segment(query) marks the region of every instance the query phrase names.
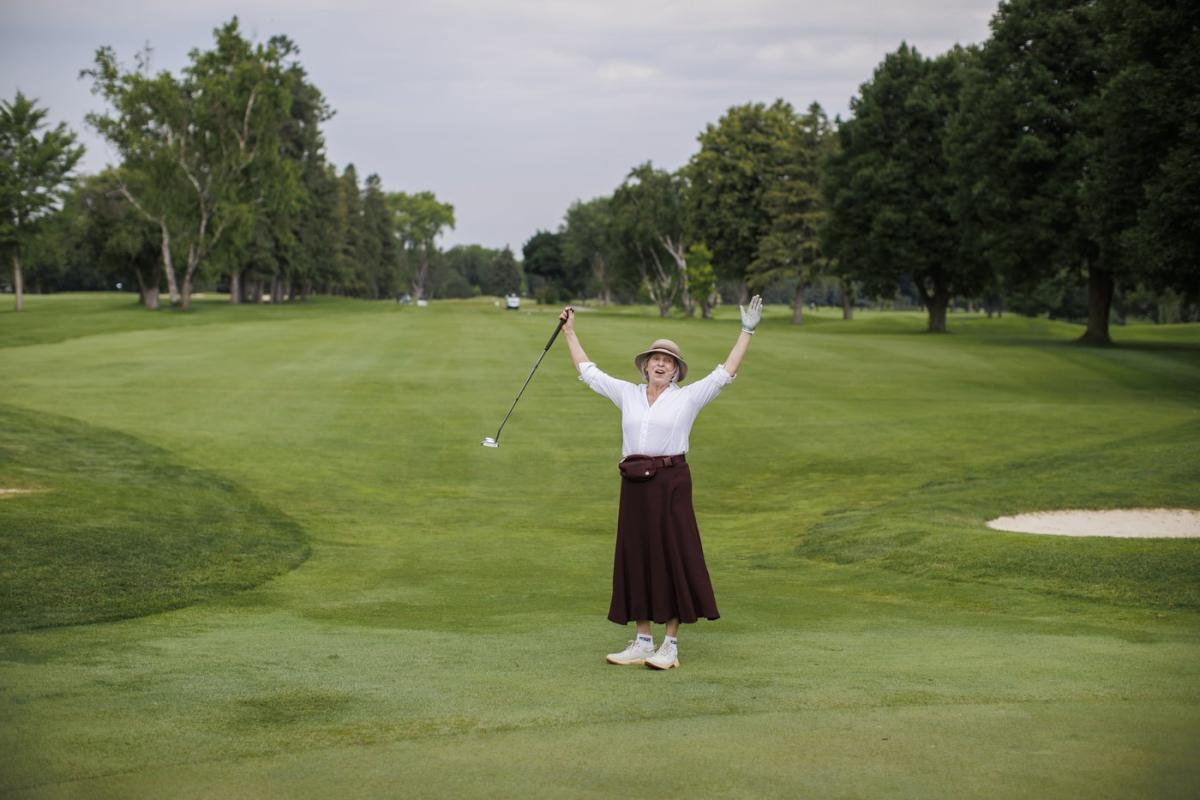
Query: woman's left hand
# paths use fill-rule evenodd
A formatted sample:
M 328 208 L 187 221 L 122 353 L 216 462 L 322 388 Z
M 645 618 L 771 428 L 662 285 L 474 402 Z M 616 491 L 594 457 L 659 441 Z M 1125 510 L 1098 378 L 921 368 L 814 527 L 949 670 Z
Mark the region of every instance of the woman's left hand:
M 762 314 L 762 301 L 761 296 L 755 295 L 751 299 L 747 307 L 739 306 L 741 317 L 742 330 L 752 334 L 761 320 Z

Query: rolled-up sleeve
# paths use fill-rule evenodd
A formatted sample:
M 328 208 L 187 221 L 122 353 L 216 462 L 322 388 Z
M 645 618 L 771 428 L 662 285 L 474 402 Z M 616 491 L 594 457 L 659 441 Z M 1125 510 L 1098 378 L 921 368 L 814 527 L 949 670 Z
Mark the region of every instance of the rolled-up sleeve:
M 599 369 L 594 362 L 580 362 L 579 367 L 579 379 L 595 392 L 609 399 L 620 408 L 622 396 L 626 386 L 632 386 L 626 382 L 613 378 Z
M 689 402 L 698 407 L 702 407 L 715 398 L 725 386 L 729 385 L 735 378 L 726 371 L 723 364 L 719 364 L 707 376 L 684 387 L 684 391 L 690 393 Z

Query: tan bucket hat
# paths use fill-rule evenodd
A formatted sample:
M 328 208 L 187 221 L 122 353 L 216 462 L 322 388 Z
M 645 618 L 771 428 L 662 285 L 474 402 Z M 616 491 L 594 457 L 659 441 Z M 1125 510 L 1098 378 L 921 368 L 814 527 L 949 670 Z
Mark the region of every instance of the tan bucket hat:
M 653 342 L 650 348 L 635 356 L 634 363 L 639 373 L 644 373 L 644 364 L 652 353 L 661 353 L 672 356 L 678 364 L 678 374 L 676 381 L 681 382 L 685 379 L 688 367 L 677 344 L 670 339 L 658 339 Z

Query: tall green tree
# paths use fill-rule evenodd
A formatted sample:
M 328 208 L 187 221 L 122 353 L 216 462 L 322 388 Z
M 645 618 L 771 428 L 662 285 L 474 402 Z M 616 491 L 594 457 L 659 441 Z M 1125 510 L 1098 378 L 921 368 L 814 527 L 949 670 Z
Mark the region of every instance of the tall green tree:
M 796 286 L 793 299 L 793 324 L 801 323 L 806 289 L 821 269 L 824 259 L 820 243 L 820 233 L 827 216 L 826 202 L 821 193 L 821 169 L 825 156 L 830 152 L 834 131 L 821 106 L 814 101 L 803 116 L 796 117 L 793 125 L 782 129 L 783 137 L 775 142 L 776 151 L 775 162 L 769 169 L 772 176 L 763 193 L 762 202 L 769 221 L 766 234 L 760 241 L 747 270 L 747 283 L 750 288 L 761 291 L 772 283 L 785 279 L 795 280 Z
M 39 221 L 57 205 L 73 171 L 85 149 L 75 143 L 75 135 L 62 123 L 37 135 L 45 128 L 47 111 L 18 91 L 13 102 L 0 102 L 0 245 L 11 255 L 15 309 L 20 312 L 23 308 L 22 249 L 33 234 Z
M 433 192 L 425 191 L 412 194 L 397 192 L 388 194 L 388 205 L 392 213 L 396 235 L 411 263 L 411 284 L 413 297 L 418 300 L 425 296 L 431 262 L 437 248 L 436 241 L 446 228 L 453 229 L 455 224 L 454 209 L 452 204 L 439 202 Z
M 709 124 L 698 138 L 700 146 L 685 169 L 690 185 L 688 194 L 690 214 L 694 237 L 712 249 L 718 278 L 745 283 L 750 266 L 759 255 L 760 243 L 770 234 L 774 217 L 772 191 L 778 193 L 777 183 L 786 164 L 788 151 L 798 152 L 798 148 L 788 146 L 796 133 L 797 117 L 791 105 L 779 99 L 769 106 L 760 102 L 731 107 L 715 124 Z
M 577 201 L 568 208 L 564 222 L 563 257 L 573 273 L 586 278 L 582 282 L 606 305 L 612 302 L 614 291 L 621 281 L 621 275 L 618 267 L 619 257 L 614 236 L 614 222 L 610 197 L 598 197 L 586 202 Z
M 1101 344 L 1110 342 L 1109 319 L 1117 269 L 1110 237 L 1116 232 L 1098 212 L 1096 171 L 1101 140 L 1101 95 L 1107 69 L 1098 4 L 1089 0 L 1008 0 L 1001 4 L 991 23 L 992 31 L 976 62 L 970 65 L 948 150 L 960 189 L 955 210 L 969 251 L 986 260 L 1009 292 L 1030 287 L 1063 270 L 1085 275 L 1088 287 L 1088 323 L 1082 341 Z
M 1105 82 L 1099 107 L 1099 151 L 1093 170 L 1098 221 L 1113 235 L 1100 240 L 1107 250 L 1101 258 L 1116 266 L 1118 280 L 1130 290 L 1138 283 L 1161 292 L 1177 291 L 1196 299 L 1200 288 L 1200 133 L 1200 4 L 1170 0 L 1105 0 L 1099 3 L 1099 22 L 1104 32 Z
M 532 282 L 535 277 L 541 285 L 535 292 L 540 301 L 557 302 L 570 300 L 572 291 L 563 253 L 563 245 L 564 235 L 560 232 L 538 230 L 522 245 L 523 264 L 526 277 Z
M 366 179 L 362 203 L 362 235 L 359 268 L 360 278 L 358 282 L 366 287 L 367 296 L 374 298 L 392 295 L 399 282 L 398 244 L 395 238 L 394 221 L 381 180 L 377 174 L 372 174 Z
M 945 152 L 949 119 L 957 108 L 964 64 L 971 55 L 959 47 L 931 60 L 904 43 L 896 52 L 888 54 L 851 104 L 853 117 L 839 128 L 840 151 L 831 161 L 827 184 L 831 213 L 825 240 L 831 254 L 872 292 L 891 295 L 906 276 L 911 278 L 928 313 L 928 331 L 945 332 L 948 304 L 955 294 L 975 292 L 985 282 L 988 270 L 975 259 L 964 256 L 961 235 L 952 212 L 956 187 Z
M 362 215 L 362 194 L 355 164 L 347 164 L 337 182 L 337 200 L 335 214 L 336 235 L 335 272 L 334 285 L 343 292 L 351 294 L 361 294 L 365 288 L 358 282 L 360 277 L 358 266 L 362 253 L 363 226 Z
M 99 48 L 92 68 L 83 73 L 93 79 L 94 91 L 109 103 L 109 112 L 88 115 L 90 124 L 121 153 L 125 174 L 132 176 L 121 191 L 138 211 L 161 228 L 163 267 L 175 295 L 174 248 L 184 253 L 184 275 L 177 289 L 181 306 L 187 310 L 196 273 L 226 238 L 246 237 L 257 215 L 274 206 L 299 203 L 298 170 L 293 161 L 281 157 L 281 133 L 288 122 L 293 95 L 288 66 L 297 49 L 283 36 L 255 46 L 242 36 L 236 17 L 215 31 L 213 49 L 191 51 L 188 64 L 178 78 L 166 71 L 151 75 L 148 51 L 140 56 L 136 70 L 123 71 L 111 47 Z
M 682 174 L 657 169 L 648 161 L 632 169 L 624 181 L 613 194 L 612 205 L 615 236 L 623 258 L 637 269 L 643 287 L 664 317 L 668 315 L 678 296 L 682 297 L 685 313 L 690 315 L 693 310 L 687 283 L 687 213 L 686 204 L 687 180 Z

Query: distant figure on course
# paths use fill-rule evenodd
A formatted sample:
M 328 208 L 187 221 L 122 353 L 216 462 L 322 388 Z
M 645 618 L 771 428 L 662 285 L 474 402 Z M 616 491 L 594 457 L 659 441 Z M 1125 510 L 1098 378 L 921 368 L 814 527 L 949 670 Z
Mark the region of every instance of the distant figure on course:
M 637 635 L 622 652 L 607 655 L 607 663 L 665 669 L 678 667 L 678 624 L 719 617 L 693 508 L 690 470 L 685 458 L 690 430 L 700 410 L 734 379 L 761 317 L 762 300 L 757 294 L 741 312 L 741 333 L 725 361 L 706 376 L 681 388 L 689 368 L 677 344 L 661 338 L 633 359 L 646 382 L 638 385 L 609 376 L 588 359 L 574 330 L 574 310 L 568 306 L 560 315 L 570 355 L 582 381 L 621 409 L 623 437 L 620 502 L 609 619 L 618 624 L 637 623 Z M 666 625 L 665 637 L 656 652 L 651 633 L 651 621 Z

